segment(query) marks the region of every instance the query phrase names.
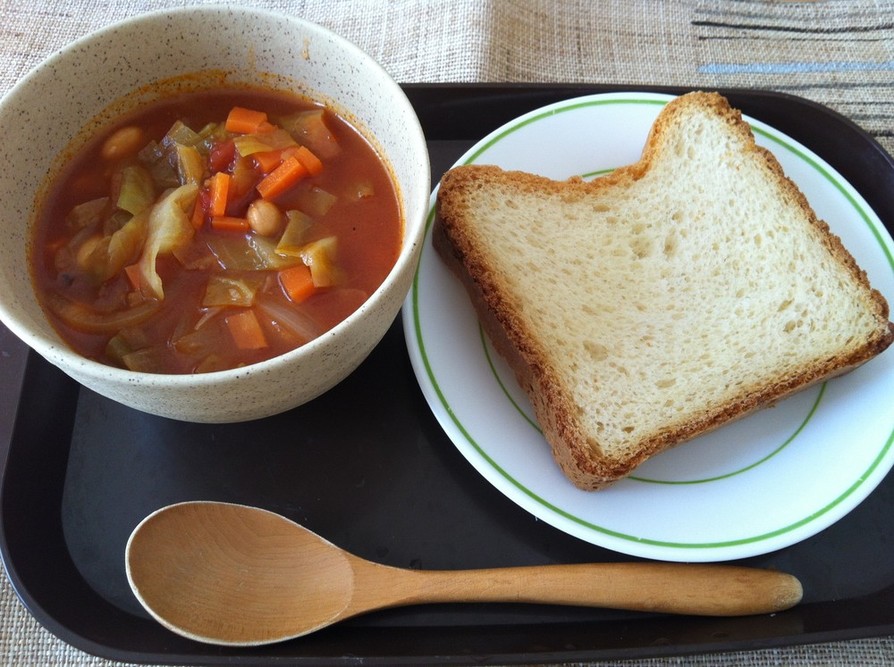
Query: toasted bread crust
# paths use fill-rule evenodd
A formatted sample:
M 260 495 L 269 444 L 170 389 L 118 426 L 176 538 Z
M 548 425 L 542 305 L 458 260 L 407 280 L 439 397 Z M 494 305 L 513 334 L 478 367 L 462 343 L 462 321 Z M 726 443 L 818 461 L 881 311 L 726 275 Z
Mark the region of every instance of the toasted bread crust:
M 773 155 L 755 144 L 749 127 L 721 96 L 709 93 L 691 93 L 670 103 L 655 122 L 639 161 L 593 181 L 555 181 L 526 173 L 505 171 L 493 166 L 464 166 L 449 171 L 441 181 L 432 238 L 435 249 L 468 292 L 482 326 L 499 353 L 506 359 L 532 404 L 537 419 L 560 467 L 576 486 L 589 490 L 599 489 L 623 477 L 652 455 L 776 402 L 813 384 L 858 367 L 887 348 L 894 339 L 894 326 L 890 322 L 887 301 L 869 285 L 866 275 L 825 222 L 819 221 L 802 193 L 786 176 Z M 730 132 L 739 136 L 747 148 L 766 166 L 768 183 L 779 190 L 783 199 L 800 210 L 813 235 L 866 293 L 866 304 L 881 325 L 862 343 L 789 372 L 768 377 L 760 385 L 747 388 L 732 398 L 710 406 L 680 422 L 667 424 L 637 443 L 636 447 L 620 454 L 607 451 L 595 433 L 587 432 L 577 414 L 580 410 L 552 358 L 553 353 L 531 330 L 525 317 L 519 312 L 518 298 L 492 267 L 487 251 L 479 246 L 467 227 L 472 212 L 468 210 L 466 194 L 476 189 L 498 187 L 533 196 L 553 196 L 564 202 L 599 199 L 602 194 L 625 188 L 643 177 L 668 148 L 664 145 L 668 134 L 693 105 L 724 120 Z

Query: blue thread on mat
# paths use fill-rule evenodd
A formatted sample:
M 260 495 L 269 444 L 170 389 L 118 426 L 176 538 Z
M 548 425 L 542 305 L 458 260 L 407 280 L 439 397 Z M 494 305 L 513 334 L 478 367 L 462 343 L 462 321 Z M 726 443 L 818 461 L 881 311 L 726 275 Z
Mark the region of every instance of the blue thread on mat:
M 877 62 L 862 61 L 799 62 L 779 63 L 715 63 L 703 65 L 698 68 L 699 73 L 712 74 L 781 74 L 804 73 L 853 72 L 866 72 L 894 70 L 894 60 Z

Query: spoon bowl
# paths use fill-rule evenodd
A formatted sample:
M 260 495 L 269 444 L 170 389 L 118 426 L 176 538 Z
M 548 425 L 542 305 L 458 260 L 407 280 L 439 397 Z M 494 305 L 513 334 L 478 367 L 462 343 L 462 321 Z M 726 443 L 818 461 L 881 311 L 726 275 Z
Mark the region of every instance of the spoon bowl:
M 307 529 L 277 514 L 236 505 L 212 503 L 181 503 L 150 514 L 133 533 L 127 545 L 126 565 L 129 582 L 140 603 L 167 628 L 193 639 L 238 644 L 261 644 L 311 632 L 336 621 L 352 599 L 353 575 L 351 556 Z M 296 629 L 296 618 L 300 618 L 301 627 Z
M 795 606 L 802 598 L 802 586 L 795 577 L 781 572 L 733 566 L 642 562 L 535 566 L 455 571 L 424 571 L 403 569 L 374 563 L 350 554 L 291 520 L 263 509 L 218 502 L 186 502 L 164 507 L 145 518 L 134 530 L 127 544 L 125 558 L 128 581 L 139 602 L 165 627 L 188 638 L 212 644 L 247 646 L 266 644 L 302 636 L 352 616 L 389 607 L 439 602 L 517 602 L 601 607 L 651 612 L 720 616 L 774 613 Z

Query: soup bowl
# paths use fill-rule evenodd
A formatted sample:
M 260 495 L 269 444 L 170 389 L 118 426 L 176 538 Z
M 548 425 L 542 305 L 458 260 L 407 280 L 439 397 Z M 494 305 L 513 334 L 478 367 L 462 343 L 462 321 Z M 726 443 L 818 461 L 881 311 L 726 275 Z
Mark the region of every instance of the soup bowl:
M 42 357 L 91 390 L 140 411 L 178 420 L 212 423 L 242 421 L 274 415 L 308 402 L 343 380 L 367 357 L 392 324 L 410 287 L 421 250 L 430 185 L 429 157 L 419 121 L 403 91 L 375 61 L 348 41 L 319 26 L 295 17 L 249 8 L 210 6 L 181 8 L 143 14 L 88 35 L 51 56 L 22 79 L 0 101 L 0 126 L 6 139 L 0 145 L 0 160 L 6 166 L 0 176 L 0 321 Z M 30 265 L 37 203 L 51 175 L 91 132 L 152 99 L 172 94 L 184 80 L 194 89 L 217 86 L 258 87 L 297 93 L 322 103 L 353 124 L 376 149 L 391 173 L 396 189 L 403 222 L 402 242 L 395 264 L 383 282 L 356 311 L 321 336 L 283 355 L 235 369 L 195 374 L 161 374 L 127 371 L 81 356 L 65 343 L 50 323 L 35 292 Z

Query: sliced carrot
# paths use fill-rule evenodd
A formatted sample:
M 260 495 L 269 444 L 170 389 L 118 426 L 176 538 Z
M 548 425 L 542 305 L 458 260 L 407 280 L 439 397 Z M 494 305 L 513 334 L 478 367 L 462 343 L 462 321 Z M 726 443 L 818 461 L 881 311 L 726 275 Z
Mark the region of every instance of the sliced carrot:
M 287 158 L 273 171 L 260 181 L 257 187 L 258 192 L 266 199 L 271 199 L 276 197 L 292 187 L 307 176 L 308 172 L 306 168 L 294 155 Z
M 308 148 L 305 146 L 301 146 L 295 151 L 295 156 L 313 177 L 317 175 L 323 170 L 323 164 L 319 158 Z
M 237 347 L 246 350 L 260 349 L 268 346 L 268 344 L 262 328 L 253 310 L 247 309 L 226 317 L 225 320 L 227 327 Z
M 253 153 L 251 157 L 255 162 L 258 169 L 262 174 L 266 174 L 272 172 L 275 168 L 279 166 L 283 159 L 282 150 L 271 150 Z
M 247 232 L 251 228 L 246 218 L 227 216 L 213 216 L 211 219 L 211 228 L 216 231 L 235 232 Z
M 209 186 L 210 197 L 209 212 L 211 216 L 225 216 L 231 177 L 227 172 L 217 172 L 211 177 Z
M 205 204 L 204 199 L 201 195 L 196 198 L 191 218 L 191 222 L 194 229 L 198 230 L 204 225 L 205 219 Z
M 297 304 L 309 297 L 316 289 L 312 279 L 311 269 L 303 264 L 300 264 L 281 270 L 278 275 L 279 281 L 281 286 L 291 300 Z
M 252 154 L 251 157 L 255 162 L 258 171 L 262 174 L 268 174 L 281 164 L 286 159 L 296 154 L 300 146 L 294 145 L 267 151 L 260 151 Z
M 225 125 L 226 131 L 246 134 L 255 132 L 267 122 L 267 117 L 266 113 L 242 107 L 236 106 L 231 109 L 228 115 Z

